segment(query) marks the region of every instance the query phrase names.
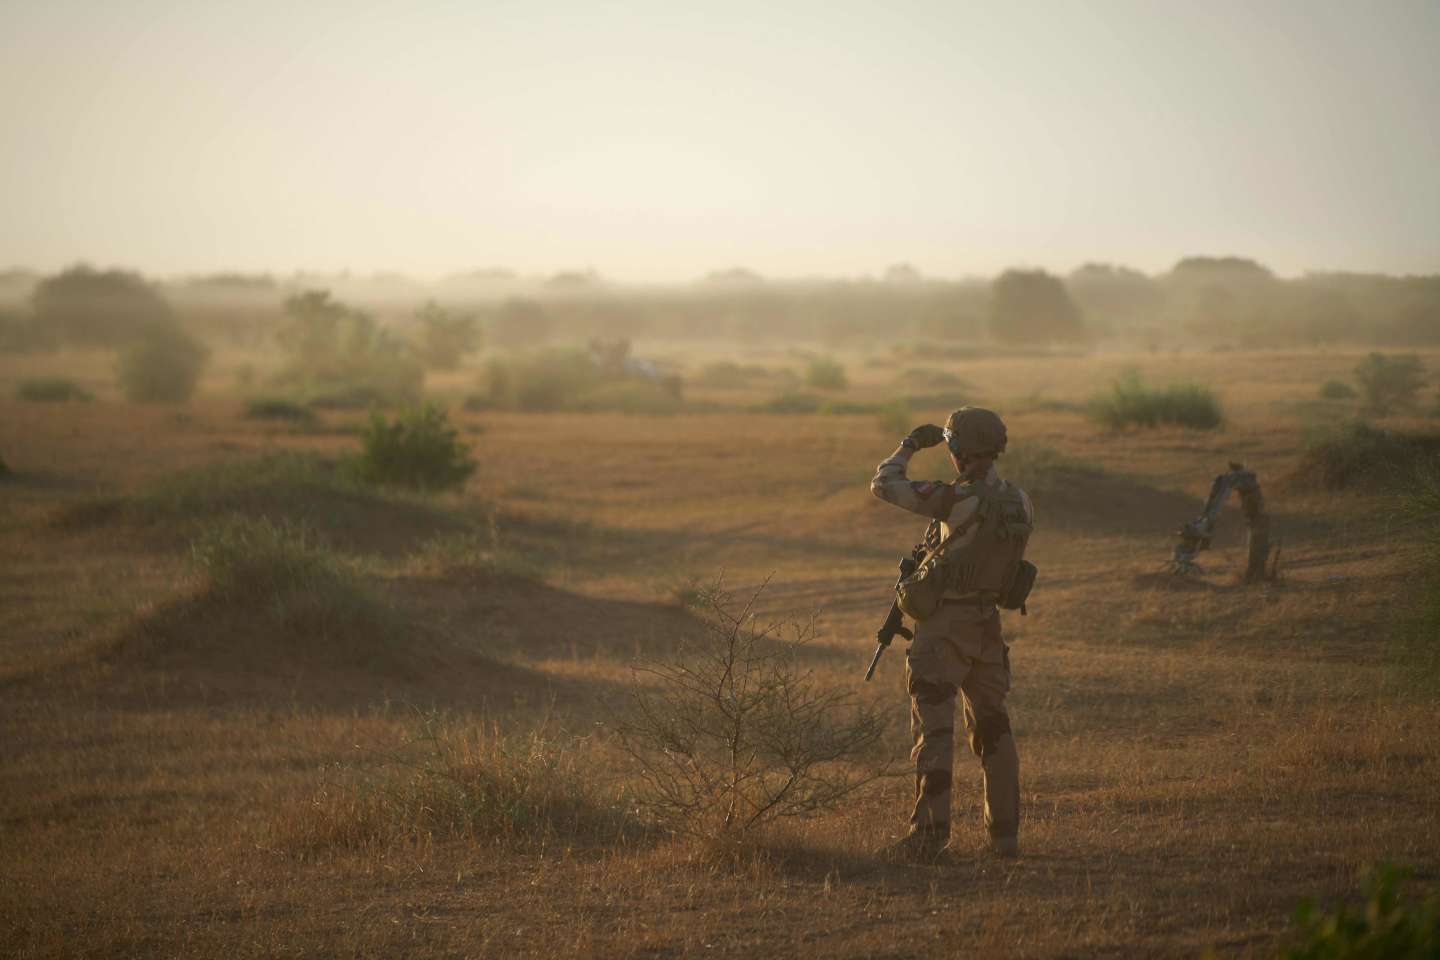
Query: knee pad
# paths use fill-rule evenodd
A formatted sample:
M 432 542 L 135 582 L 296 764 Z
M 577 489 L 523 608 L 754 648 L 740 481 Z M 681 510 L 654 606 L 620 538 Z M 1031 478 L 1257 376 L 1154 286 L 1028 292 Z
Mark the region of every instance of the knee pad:
M 977 714 L 974 727 L 969 738 L 972 751 L 983 760 L 993 752 L 1001 738 L 1012 733 L 1007 713 L 1001 712 L 988 712 Z

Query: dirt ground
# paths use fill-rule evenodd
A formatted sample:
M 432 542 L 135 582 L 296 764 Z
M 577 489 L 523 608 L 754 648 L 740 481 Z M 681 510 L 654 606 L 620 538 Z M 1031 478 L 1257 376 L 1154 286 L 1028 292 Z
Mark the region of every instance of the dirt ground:
M 218 358 L 198 398 L 182 408 L 131 405 L 116 398 L 104 356 L 0 357 L 0 538 L 0 954 L 11 956 L 859 957 L 974 956 L 1265 956 L 1277 948 L 1299 899 L 1348 897 L 1369 864 L 1399 862 L 1432 887 L 1440 877 L 1440 702 L 1411 688 L 1391 640 L 1413 594 L 1416 544 L 1383 489 L 1319 492 L 1294 479 L 1306 427 L 1348 417 L 1348 403 L 1318 401 L 1317 386 L 1354 368 L 1358 351 L 992 357 L 951 363 L 969 391 L 1004 415 L 1038 518 L 1030 555 L 1042 572 L 1027 616 L 1004 615 L 1014 674 L 1011 710 L 1022 762 L 1022 857 L 996 861 L 985 852 L 975 760 L 958 756 L 954 816 L 966 854 L 937 865 L 889 865 L 873 852 L 903 829 L 911 789 L 905 777 L 883 779 L 831 812 L 766 838 L 775 852 L 723 867 L 666 836 L 517 845 L 434 837 L 419 842 L 311 849 L 285 843 L 283 826 L 347 776 L 388 771 L 432 707 L 450 722 L 603 739 L 638 658 L 663 657 L 692 621 L 677 596 L 717 574 L 740 596 L 770 579 L 759 608 L 769 618 L 818 618 L 806 663 L 820 681 L 886 707 L 890 755 L 908 752 L 900 648 L 887 652 L 873 684 L 860 682 L 898 560 L 923 523 L 871 497 L 867 480 L 898 439 L 869 416 L 773 415 L 726 410 L 749 395 L 694 391 L 716 411 L 668 416 L 452 412 L 480 467 L 463 492 L 350 516 L 333 503 L 286 505 L 338 517 L 339 545 L 415 630 L 402 670 L 313 650 L 279 651 L 245 612 L 185 604 L 203 588 L 182 523 L 135 524 L 117 506 L 188 470 L 295 450 L 339 458 L 356 448 L 361 413 L 330 412 L 304 426 L 245 419 L 231 359 Z M 1163 572 L 1177 525 L 1198 513 L 1212 478 L 1233 458 L 1257 472 L 1283 549 L 1278 582 L 1242 587 L 1244 520 L 1232 504 L 1199 576 L 1179 580 Z M 1104 432 L 1078 406 L 1131 364 L 1156 383 L 1182 377 L 1214 387 L 1227 413 L 1223 429 Z M 543 557 L 539 572 L 501 569 L 464 577 L 423 560 L 427 545 L 470 532 L 511 554 Z M 63 370 L 96 392 L 94 403 L 26 403 L 14 398 L 20 380 Z M 847 356 L 856 401 L 884 400 L 896 387 L 894 365 Z M 915 458 L 912 477 L 946 478 L 947 467 L 934 450 Z M 130 639 L 164 623 L 167 647 L 135 655 Z M 438 395 L 459 397 L 473 370 L 433 383 Z M 794 364 L 782 350 L 744 362 Z M 605 779 L 601 764 L 575 775 Z

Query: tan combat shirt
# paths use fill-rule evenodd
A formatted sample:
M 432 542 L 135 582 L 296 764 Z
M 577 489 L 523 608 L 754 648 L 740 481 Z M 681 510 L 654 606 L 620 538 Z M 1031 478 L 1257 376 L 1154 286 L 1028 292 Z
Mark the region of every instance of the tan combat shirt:
M 879 465 L 871 482 L 871 491 L 876 497 L 901 508 L 939 522 L 941 539 L 948 536 L 952 527 L 964 524 L 978 509 L 980 499 L 957 488 L 956 482 L 912 481 L 907 477 L 907 465 L 914 452 L 903 446 Z M 972 528 L 958 537 L 946 551 L 963 548 L 978 534 L 978 528 Z M 1005 484 L 992 463 L 981 482 L 993 488 Z M 1028 520 L 1034 523 L 1034 509 L 1028 494 L 1019 490 Z

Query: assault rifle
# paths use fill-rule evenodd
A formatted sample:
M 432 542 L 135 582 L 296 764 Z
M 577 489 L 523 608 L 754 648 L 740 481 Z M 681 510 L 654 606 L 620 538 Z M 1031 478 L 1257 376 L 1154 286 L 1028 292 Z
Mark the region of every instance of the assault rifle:
M 897 602 L 893 602 L 890 610 L 881 628 L 877 631 L 876 638 L 877 646 L 864 677 L 865 682 L 871 681 L 880 658 L 888 646 L 897 635 L 908 641 L 913 640 L 913 633 L 903 625 L 903 614 Z M 916 547 L 912 555 L 902 558 L 899 563 L 900 574 L 896 586 L 914 571 L 924 550 L 924 543 Z

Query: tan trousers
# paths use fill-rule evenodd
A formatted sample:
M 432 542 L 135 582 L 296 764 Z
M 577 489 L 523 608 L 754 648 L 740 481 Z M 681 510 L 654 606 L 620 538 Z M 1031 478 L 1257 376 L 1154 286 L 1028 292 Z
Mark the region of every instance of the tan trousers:
M 986 612 L 974 605 L 947 603 L 931 617 L 917 624 L 915 637 L 907 654 L 906 676 L 911 702 L 912 760 L 915 768 L 916 798 L 911 821 L 917 828 L 947 828 L 950 819 L 956 692 L 963 698 L 965 724 L 970 748 L 980 760 L 984 771 L 985 823 L 992 837 L 1016 837 L 1019 819 L 1019 761 L 1005 703 L 1010 684 L 1008 649 L 1003 642 L 998 611 Z

